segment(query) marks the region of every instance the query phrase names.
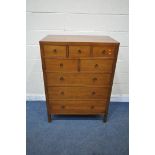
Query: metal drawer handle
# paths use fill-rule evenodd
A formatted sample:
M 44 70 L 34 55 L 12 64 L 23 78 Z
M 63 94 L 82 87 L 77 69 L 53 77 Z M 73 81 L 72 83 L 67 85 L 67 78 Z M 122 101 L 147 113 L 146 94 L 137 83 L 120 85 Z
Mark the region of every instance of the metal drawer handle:
M 60 65 L 61 69 L 63 66 L 63 64 L 61 62 Z
M 95 77 L 94 76 L 93 81 L 96 81 L 98 79 Z
M 92 94 L 93 95 L 95 95 L 97 93 L 93 91 Z
M 62 77 L 60 77 L 60 80 L 63 81 L 65 79 Z
M 95 64 L 95 68 L 98 68 L 98 64 Z

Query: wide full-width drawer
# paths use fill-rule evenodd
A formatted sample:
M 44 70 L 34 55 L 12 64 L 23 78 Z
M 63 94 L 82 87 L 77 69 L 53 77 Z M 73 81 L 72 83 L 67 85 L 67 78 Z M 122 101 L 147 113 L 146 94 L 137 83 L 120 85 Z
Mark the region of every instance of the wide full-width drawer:
M 90 55 L 90 46 L 69 46 L 69 57 L 89 57 Z
M 46 77 L 47 81 L 47 85 L 49 86 L 60 85 L 67 85 L 65 86 L 72 85 L 96 85 L 100 86 L 109 85 L 111 82 L 111 74 L 93 73 L 95 74 L 89 73 L 47 73 Z
M 77 87 L 79 86 L 75 87 L 68 87 L 50 86 L 52 87 L 48 87 L 48 95 L 49 99 L 106 99 L 108 97 L 109 93 L 109 87 Z
M 48 45 L 44 45 L 43 48 L 44 48 L 43 51 L 44 52 L 43 55 L 45 57 L 66 57 L 66 46 L 58 46 Z
M 99 46 L 93 47 L 93 56 L 96 57 L 115 57 L 115 49 L 114 51 L 115 47 L 111 45 L 106 45 L 104 46 Z
M 45 67 L 46 71 L 50 71 L 63 72 L 63 71 L 68 72 L 73 71 L 77 71 L 78 68 L 77 63 L 78 65 L 77 61 L 79 60 L 67 59 L 45 59 Z
M 113 64 L 114 60 L 110 59 L 82 59 L 80 62 L 80 69 L 81 71 L 85 71 L 100 72 L 109 72 L 111 73 L 113 68 Z
M 106 100 L 97 100 L 93 101 L 89 100 L 85 101 L 79 100 L 80 101 L 74 100 L 75 101 L 71 100 L 67 101 L 61 100 L 62 101 L 54 100 L 50 100 L 49 103 L 49 109 L 50 113 L 55 114 L 95 114 L 104 113 L 105 111 L 106 104 Z

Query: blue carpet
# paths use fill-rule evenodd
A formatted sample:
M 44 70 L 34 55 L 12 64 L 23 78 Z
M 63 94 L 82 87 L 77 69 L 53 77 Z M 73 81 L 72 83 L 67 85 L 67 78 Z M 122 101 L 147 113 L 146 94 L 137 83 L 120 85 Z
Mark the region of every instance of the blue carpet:
M 129 103 L 111 103 L 109 108 L 108 123 L 103 123 L 100 116 L 54 116 L 53 119 L 54 119 L 52 123 L 47 123 L 47 118 L 45 102 L 38 101 L 32 102 L 27 102 L 27 155 L 129 155 L 129 142 L 128 138 L 129 138 L 128 132 L 129 128 L 129 119 L 128 121 L 129 113 Z

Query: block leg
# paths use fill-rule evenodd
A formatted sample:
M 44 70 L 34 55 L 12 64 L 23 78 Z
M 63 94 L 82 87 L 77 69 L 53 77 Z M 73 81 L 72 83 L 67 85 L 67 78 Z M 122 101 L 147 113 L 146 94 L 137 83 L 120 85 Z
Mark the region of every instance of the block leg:
M 51 122 L 52 121 L 51 114 L 48 114 L 48 122 Z
M 103 121 L 105 124 L 107 121 L 107 114 L 104 114 Z

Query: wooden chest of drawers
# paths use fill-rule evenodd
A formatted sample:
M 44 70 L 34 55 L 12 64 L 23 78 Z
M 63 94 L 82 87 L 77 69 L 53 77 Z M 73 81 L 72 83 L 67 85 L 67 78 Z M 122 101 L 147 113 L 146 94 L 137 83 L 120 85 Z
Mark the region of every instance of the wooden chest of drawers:
M 119 42 L 107 36 L 47 36 L 40 41 L 41 56 L 43 73 L 45 90 L 47 110 L 48 117 L 48 121 L 51 122 L 51 114 L 76 115 L 95 115 L 99 114 L 104 116 L 103 119 L 105 123 L 107 119 L 108 110 L 112 87 L 119 46 Z

